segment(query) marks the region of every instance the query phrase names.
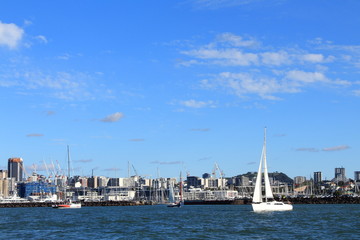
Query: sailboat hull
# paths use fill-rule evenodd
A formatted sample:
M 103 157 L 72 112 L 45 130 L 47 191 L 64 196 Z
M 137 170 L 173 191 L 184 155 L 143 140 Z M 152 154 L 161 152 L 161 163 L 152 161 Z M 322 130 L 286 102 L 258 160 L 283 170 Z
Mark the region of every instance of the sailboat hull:
M 181 207 L 181 202 L 177 202 L 179 203 L 171 203 L 166 206 L 168 207 Z
M 254 212 L 274 211 L 289 211 L 293 210 L 293 205 L 281 202 L 274 201 L 272 202 L 266 202 L 256 203 L 252 203 L 252 207 Z

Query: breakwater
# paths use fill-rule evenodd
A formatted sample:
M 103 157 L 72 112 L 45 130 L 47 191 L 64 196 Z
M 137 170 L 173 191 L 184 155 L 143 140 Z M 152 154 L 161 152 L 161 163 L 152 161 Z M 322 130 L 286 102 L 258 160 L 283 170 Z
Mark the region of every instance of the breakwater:
M 288 201 L 292 203 L 293 204 L 360 204 L 360 197 L 344 196 L 339 196 L 337 197 L 306 197 L 286 198 L 282 198 L 281 201 Z
M 130 201 L 99 201 L 95 202 L 81 202 L 82 207 L 106 206 L 134 206 L 147 205 L 151 205 L 153 204 L 148 202 Z M 0 203 L 0 208 L 10 208 L 29 207 L 52 207 L 55 203 L 47 202 L 23 202 L 19 203 Z M 60 202 L 55 204 L 61 204 Z
M 299 197 L 278 198 L 275 200 L 282 201 L 287 201 L 293 204 L 360 204 L 360 197 L 344 196 L 340 196 L 336 197 Z M 132 206 L 151 205 L 155 205 L 156 203 L 144 201 L 102 201 L 86 202 L 82 201 L 81 203 L 82 207 L 113 206 Z M 251 199 L 238 199 L 234 200 L 215 200 L 211 201 L 201 200 L 193 200 L 185 201 L 185 205 L 244 205 L 251 204 Z M 32 202 L 10 203 L 0 203 L 0 208 L 8 208 L 31 207 L 51 207 L 55 203 L 47 202 Z
M 233 200 L 186 200 L 184 201 L 184 205 L 243 205 L 251 203 L 251 200 L 247 199 L 237 199 Z

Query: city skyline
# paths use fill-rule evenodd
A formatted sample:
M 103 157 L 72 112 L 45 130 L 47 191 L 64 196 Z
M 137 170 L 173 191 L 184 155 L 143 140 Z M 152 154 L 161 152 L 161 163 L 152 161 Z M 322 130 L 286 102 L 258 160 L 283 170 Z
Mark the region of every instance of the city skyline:
M 261 154 L 264 126 L 268 128 L 268 170 L 282 172 L 293 178 L 297 176 L 312 177 L 314 172 L 321 171 L 323 179 L 333 179 L 335 168 L 344 167 L 348 174 L 358 170 L 359 147 L 360 87 L 360 47 L 358 30 L 360 2 L 354 1 L 335 1 L 297 2 L 281 0 L 240 0 L 208 1 L 192 0 L 180 2 L 159 1 L 155 4 L 148 1 L 115 1 L 82 3 L 69 1 L 54 2 L 40 1 L 34 3 L 16 0 L 3 3 L 0 12 L 0 100 L 2 131 L 0 142 L 0 169 L 6 169 L 7 158 L 22 157 L 27 168 L 37 165 L 37 170 L 45 172 L 44 163 L 58 162 L 62 169 L 66 169 L 67 159 L 66 145 L 70 145 L 72 162 L 75 175 L 90 175 L 93 170 L 99 175 L 124 177 L 128 175 L 127 162 L 132 163 L 140 175 L 172 177 L 178 176 L 180 171 L 196 176 L 212 171 L 215 161 L 227 177 L 256 171 Z

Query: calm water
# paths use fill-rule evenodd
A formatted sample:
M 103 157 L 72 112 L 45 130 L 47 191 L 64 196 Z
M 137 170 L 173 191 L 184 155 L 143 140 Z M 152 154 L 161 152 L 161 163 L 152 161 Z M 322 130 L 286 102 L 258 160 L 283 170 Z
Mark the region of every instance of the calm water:
M 251 212 L 251 206 L 246 205 L 222 206 L 185 206 L 181 208 L 169 208 L 160 205 L 158 206 L 114 207 L 85 207 L 78 209 L 26 208 L 0 209 L 0 239 L 360 239 L 360 205 L 295 205 L 292 212 L 257 213 Z

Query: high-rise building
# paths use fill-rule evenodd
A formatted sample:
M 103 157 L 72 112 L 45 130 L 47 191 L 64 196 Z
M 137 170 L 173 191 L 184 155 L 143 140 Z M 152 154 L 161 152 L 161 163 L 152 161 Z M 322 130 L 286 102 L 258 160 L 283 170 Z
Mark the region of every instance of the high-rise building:
M 347 181 L 345 173 L 345 168 L 335 168 L 335 181 L 345 181 L 343 182 Z
M 318 171 L 320 172 L 314 172 L 314 183 L 317 184 L 322 182 L 322 172 Z
M 22 158 L 9 158 L 8 161 L 8 177 L 11 178 L 15 178 L 15 181 L 22 181 L 23 179 L 23 162 Z
M 360 171 L 355 171 L 354 174 L 354 180 L 356 181 L 360 181 Z

